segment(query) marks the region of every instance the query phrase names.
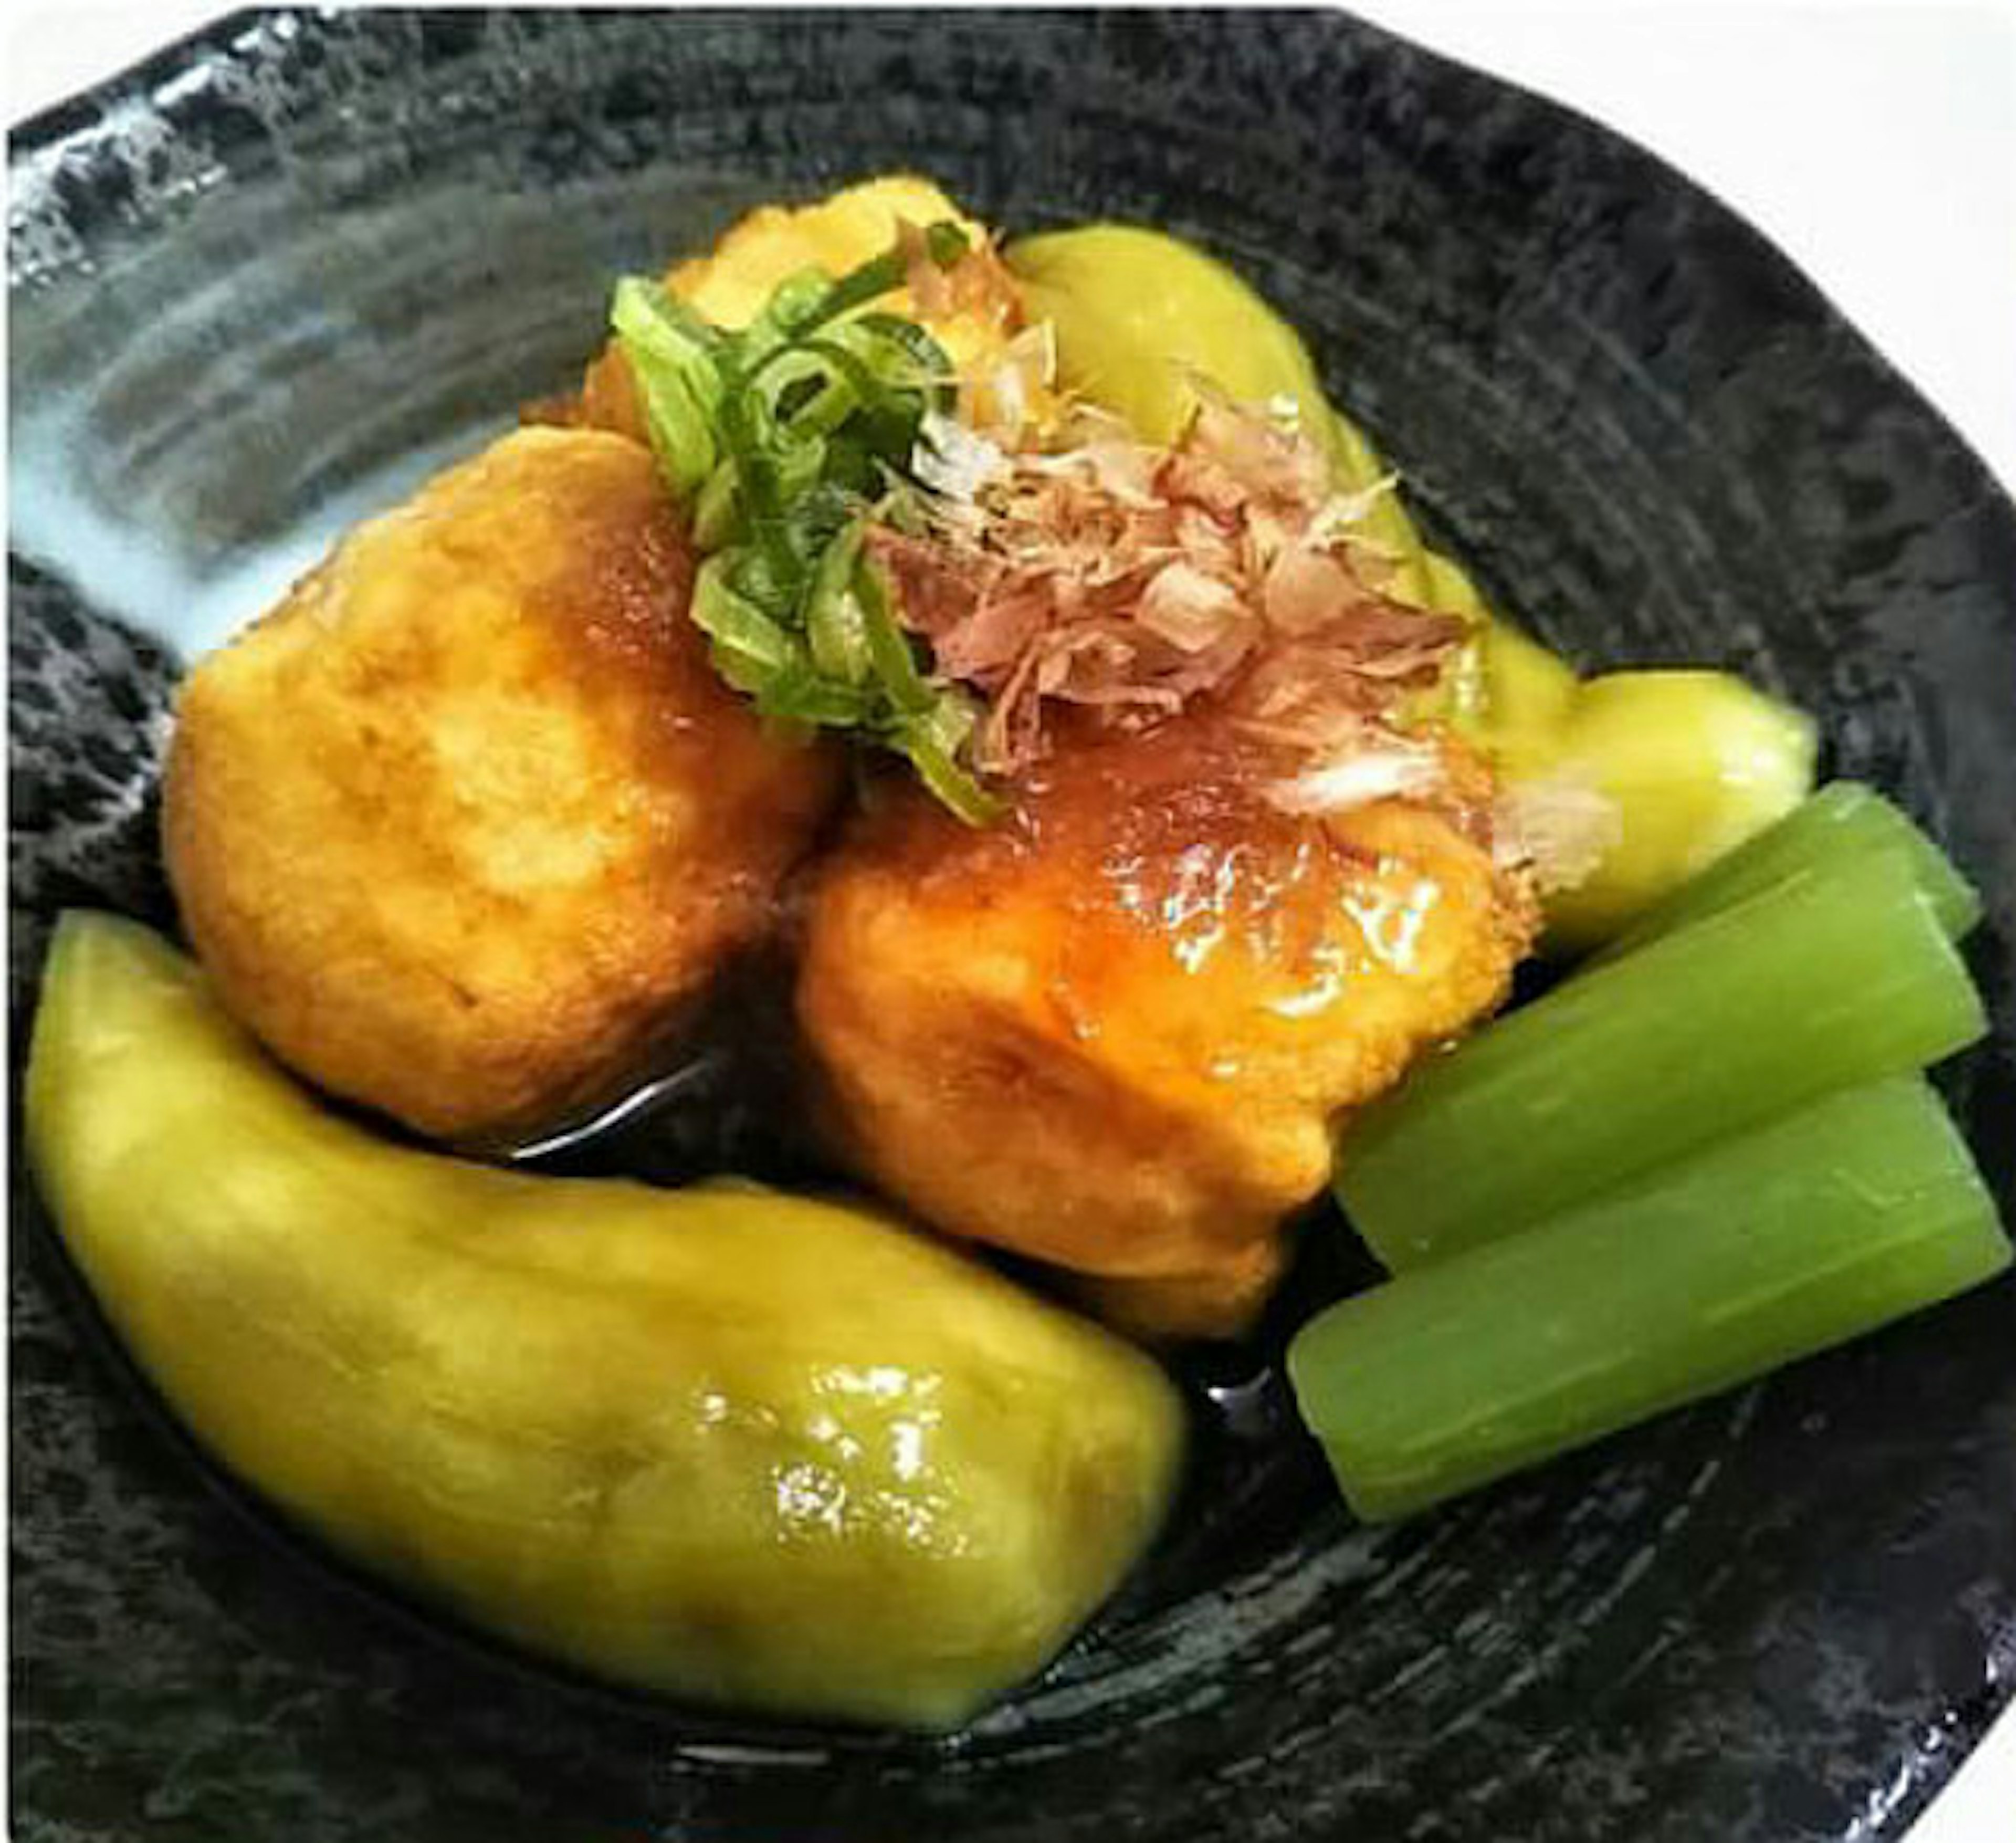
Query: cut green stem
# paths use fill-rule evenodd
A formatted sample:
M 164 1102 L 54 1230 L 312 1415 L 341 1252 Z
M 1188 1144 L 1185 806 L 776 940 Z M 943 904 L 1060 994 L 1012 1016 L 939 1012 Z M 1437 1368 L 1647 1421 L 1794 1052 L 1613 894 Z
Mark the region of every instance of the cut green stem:
M 1369 1521 L 1403 1516 L 1679 1404 L 1705 1396 L 1975 1286 L 2008 1265 L 2011 1247 L 1965 1144 L 1922 1078 L 1903 1078 L 1845 1091 L 1529 1231 L 1340 1302 L 1305 1328 L 1291 1346 L 1287 1366 L 1305 1420 L 1323 1444 L 1352 1507 Z
M 1962 961 L 1918 890 L 1907 859 L 1887 848 L 1795 871 L 1760 893 L 1574 978 L 1414 1071 L 1399 1090 L 1349 1121 L 1340 1143 L 1335 1187 L 1355 1226 L 1389 1270 L 1408 1270 L 1517 1230 L 1717 1139 L 1755 1126 L 1834 1089 L 1921 1068 L 1981 1037 L 1985 1017 Z

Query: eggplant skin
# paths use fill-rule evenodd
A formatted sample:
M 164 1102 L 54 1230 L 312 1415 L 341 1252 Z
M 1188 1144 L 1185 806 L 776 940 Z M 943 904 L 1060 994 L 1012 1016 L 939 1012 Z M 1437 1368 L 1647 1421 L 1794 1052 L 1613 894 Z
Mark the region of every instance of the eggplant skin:
M 322 1087 L 437 1138 L 495 1139 L 547 1124 L 618 1089 L 682 1026 L 725 959 L 770 926 L 779 883 L 810 843 L 840 790 L 837 753 L 774 737 L 714 674 L 689 614 L 691 550 L 646 448 L 600 430 L 526 430 L 437 477 L 400 509 L 359 527 L 261 622 L 193 670 L 181 695 L 164 792 L 164 853 L 185 927 L 229 1008 L 283 1060 Z
M 29 1156 L 64 1240 L 118 1332 L 185 1423 L 224 1464 L 351 1560 L 483 1628 L 607 1678 L 678 1697 L 783 1714 L 938 1730 L 956 1725 L 1043 1665 L 1110 1592 L 1157 1528 L 1179 1466 L 1185 1416 L 1173 1384 L 1140 1352 L 952 1251 L 862 1209 L 732 1186 L 675 1193 L 623 1182 L 535 1178 L 393 1145 L 324 1110 L 266 1060 L 218 1006 L 195 966 L 135 923 L 73 913 L 56 933 L 25 1085 Z

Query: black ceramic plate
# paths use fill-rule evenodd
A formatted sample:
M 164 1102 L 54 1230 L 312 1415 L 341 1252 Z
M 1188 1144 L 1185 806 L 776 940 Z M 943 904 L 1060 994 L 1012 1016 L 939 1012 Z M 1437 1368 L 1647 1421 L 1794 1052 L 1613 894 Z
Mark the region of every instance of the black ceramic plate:
M 1513 607 L 1585 661 L 1726 663 L 1820 714 L 1836 769 L 1881 781 L 1942 833 L 1989 891 L 1992 922 L 1975 952 L 1998 1025 L 1953 1092 L 2002 1197 L 2016 1178 L 2011 941 L 2016 932 L 2016 516 L 1973 457 L 1784 261 L 1715 201 L 1603 129 L 1337 16 L 274 14 L 227 22 L 22 131 L 13 153 L 14 966 L 16 1049 L 45 917 L 77 899 L 161 914 L 149 807 L 171 665 L 113 617 L 207 637 L 340 524 L 565 376 L 595 343 L 610 276 L 706 240 L 746 204 L 902 165 L 928 171 L 1007 227 L 1123 214 L 1197 236 L 1261 283 L 1310 334 L 1334 387 L 1391 448 L 1433 522 Z M 1265 1386 L 1206 1397 L 1205 1515 L 1186 1520 L 1112 1614 L 1045 1679 L 952 1741 L 779 1733 L 595 1692 L 430 1625 L 323 1564 L 209 1472 L 118 1365 L 25 1198 L 13 1249 L 14 1835 L 221 1843 L 589 1843 L 647 1837 L 783 1843 L 1449 1838 L 1751 1842 L 1896 1835 L 2007 1695 L 2016 1658 L 2016 1290 L 2007 1285 L 1391 1534 L 1355 1530 Z

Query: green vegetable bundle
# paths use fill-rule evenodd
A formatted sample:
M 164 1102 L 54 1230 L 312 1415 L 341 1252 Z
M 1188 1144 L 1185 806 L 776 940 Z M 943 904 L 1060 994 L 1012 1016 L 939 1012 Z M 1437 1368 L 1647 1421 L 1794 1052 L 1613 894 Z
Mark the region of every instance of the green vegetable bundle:
M 1404 1514 L 1946 1298 L 2003 1270 L 2011 1247 L 1964 1143 L 1917 1071 L 1981 1036 L 1986 1020 L 1952 939 L 1979 915 L 1978 898 L 1931 841 L 1870 790 L 1838 783 L 1669 900 L 1606 961 L 1473 1038 L 1352 1124 L 1340 1154 L 1337 1189 L 1356 1226 L 1396 1278 L 1319 1316 L 1296 1340 L 1289 1364 L 1301 1404 L 1355 1509 L 1370 1519 Z

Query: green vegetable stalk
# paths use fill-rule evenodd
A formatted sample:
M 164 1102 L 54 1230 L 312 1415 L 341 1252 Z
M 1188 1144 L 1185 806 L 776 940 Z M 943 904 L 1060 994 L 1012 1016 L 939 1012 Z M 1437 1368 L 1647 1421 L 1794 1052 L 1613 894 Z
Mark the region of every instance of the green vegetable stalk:
M 1373 1521 L 1406 1515 L 1677 1405 L 1709 1395 L 1975 1286 L 2008 1265 L 2011 1248 L 1964 1143 L 1922 1079 L 1903 1078 L 1846 1091 L 1532 1229 L 1341 1302 L 1305 1327 L 1291 1348 L 1288 1367 L 1299 1402 L 1356 1514 Z
M 1521 1229 L 1643 1172 L 1843 1087 L 1919 1069 L 1982 1036 L 1985 1017 L 1964 965 L 1898 852 L 1856 853 L 1798 871 L 1761 893 L 1575 978 L 1487 1028 L 1453 1053 L 1417 1069 L 1398 1091 L 1352 1119 L 1340 1144 L 1335 1188 L 1353 1223 L 1389 1270 L 1409 1270 Z

